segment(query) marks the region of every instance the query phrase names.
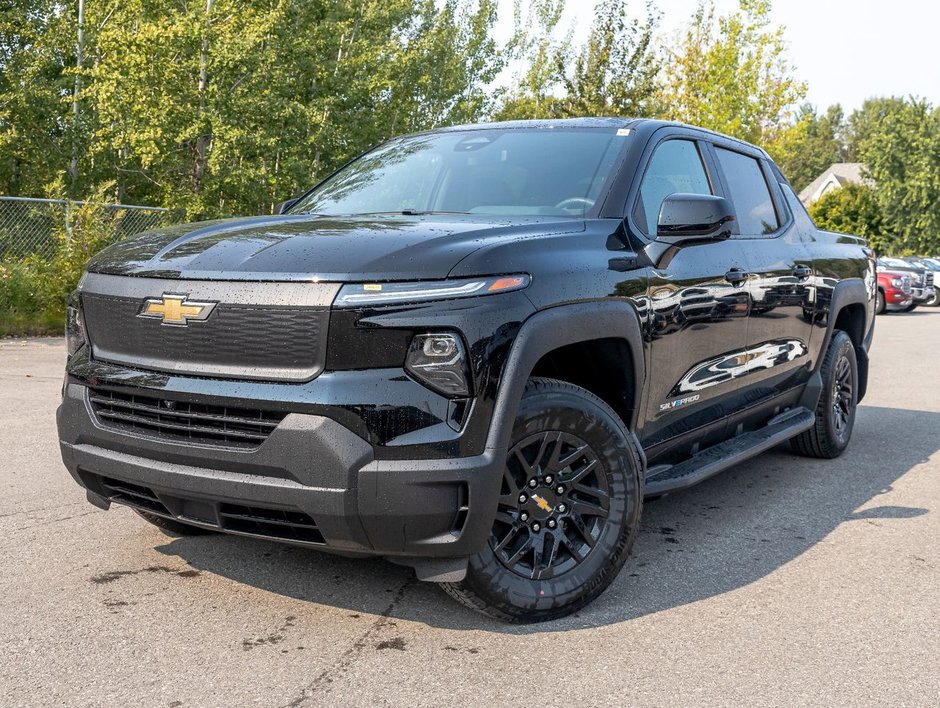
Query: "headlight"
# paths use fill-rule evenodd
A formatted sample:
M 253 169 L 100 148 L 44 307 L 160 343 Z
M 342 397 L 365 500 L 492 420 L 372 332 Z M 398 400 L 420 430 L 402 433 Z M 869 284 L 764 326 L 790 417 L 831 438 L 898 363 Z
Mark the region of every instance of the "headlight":
M 85 332 L 79 296 L 76 290 L 69 297 L 66 310 L 66 316 L 65 333 L 67 348 L 67 354 L 69 358 L 85 344 L 87 340 Z
M 903 279 L 899 278 L 893 278 L 891 281 L 892 286 L 896 288 L 900 288 L 902 287 L 904 283 Z
M 447 333 L 417 334 L 410 345 L 405 365 L 406 370 L 422 383 L 447 396 L 454 397 L 466 397 L 470 395 L 468 368 L 465 351 L 461 338 L 455 334 Z
M 435 281 L 349 284 L 343 286 L 338 294 L 333 307 L 350 307 L 453 299 L 503 293 L 526 288 L 531 278 L 525 274 L 504 276 L 487 276 L 476 278 Z

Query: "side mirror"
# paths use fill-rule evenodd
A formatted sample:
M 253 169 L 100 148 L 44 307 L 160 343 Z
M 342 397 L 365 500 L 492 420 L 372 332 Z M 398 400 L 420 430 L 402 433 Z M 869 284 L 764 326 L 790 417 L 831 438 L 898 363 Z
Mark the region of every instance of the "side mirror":
M 284 214 L 299 201 L 299 197 L 298 197 L 281 202 L 277 205 L 275 209 L 276 214 Z
M 665 198 L 660 209 L 657 231 L 657 240 L 666 243 L 675 244 L 727 239 L 731 234 L 730 222 L 734 221 L 733 210 L 727 199 L 717 196 L 680 193 L 674 193 Z

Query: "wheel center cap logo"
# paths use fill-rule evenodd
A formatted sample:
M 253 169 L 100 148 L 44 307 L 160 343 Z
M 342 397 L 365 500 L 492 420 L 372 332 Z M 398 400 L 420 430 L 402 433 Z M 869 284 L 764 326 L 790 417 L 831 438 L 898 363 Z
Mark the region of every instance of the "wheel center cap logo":
M 553 511 L 553 507 L 549 504 L 547 500 L 537 494 L 533 494 L 531 497 L 535 502 L 538 507 L 544 512 L 549 513 Z

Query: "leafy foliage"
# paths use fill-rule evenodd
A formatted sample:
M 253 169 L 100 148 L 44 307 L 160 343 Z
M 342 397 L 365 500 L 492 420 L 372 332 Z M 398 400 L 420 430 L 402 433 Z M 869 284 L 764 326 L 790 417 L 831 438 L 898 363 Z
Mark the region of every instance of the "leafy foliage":
M 811 104 L 803 104 L 796 114 L 793 123 L 781 130 L 775 140 L 765 147 L 798 193 L 832 164 L 847 161 L 848 155 L 845 134 L 846 129 L 844 115 L 840 105 L 830 106 L 824 114 L 818 114 Z
M 790 108 L 805 95 L 805 85 L 796 79 L 787 57 L 783 28 L 771 26 L 770 0 L 740 0 L 739 11 L 717 17 L 713 0 L 703 0 L 674 49 L 665 48 L 664 73 L 661 99 L 666 111 L 674 119 L 722 132 L 757 144 L 766 144 L 775 137 Z
M 564 0 L 533 0 L 527 13 L 523 13 L 521 1 L 517 0 L 515 7 L 517 31 L 514 43 L 517 55 L 525 61 L 526 69 L 516 80 L 516 89 L 506 97 L 496 113 L 499 119 L 532 118 L 559 118 L 585 116 L 621 116 L 642 117 L 656 114 L 657 83 L 660 65 L 654 46 L 654 34 L 659 16 L 650 2 L 642 19 L 631 15 L 628 0 L 601 0 L 595 8 L 595 17 L 588 36 L 582 46 L 574 47 L 570 32 L 561 40 L 553 39 L 565 6 Z M 536 28 L 527 32 L 525 26 Z
M 818 227 L 842 233 L 849 233 L 867 238 L 876 252 L 883 253 L 890 249 L 890 237 L 886 230 L 876 191 L 871 187 L 860 184 L 850 184 L 828 192 L 810 206 L 810 213 Z
M 82 275 L 85 264 L 91 256 L 118 238 L 122 232 L 121 223 L 126 211 L 108 212 L 100 204 L 91 203 L 74 207 L 71 212 L 68 225 L 61 223 L 55 230 L 56 250 L 51 258 L 31 254 L 23 259 L 0 262 L 0 336 L 12 334 L 43 334 L 62 329 L 66 302 L 69 294 L 77 285 Z M 94 196 L 100 201 L 102 194 L 112 191 L 114 185 L 106 184 Z
M 889 248 L 890 252 L 920 254 L 940 252 L 940 112 L 922 100 L 890 98 L 867 101 L 850 121 L 853 139 L 853 151 L 864 164 L 877 187 L 877 200 L 884 218 L 885 227 L 892 236 Z
M 486 88 L 501 67 L 502 58 L 490 32 L 496 16 L 495 0 L 196 0 L 125 0 L 120 3 L 86 3 L 84 60 L 78 118 L 70 114 L 75 72 L 75 2 L 36 4 L 15 0 L 24 7 L 0 15 L 0 155 L 0 192 L 36 195 L 58 180 L 78 199 L 113 181 L 112 200 L 179 207 L 191 218 L 270 211 L 275 204 L 368 147 L 395 134 L 480 118 L 490 109 Z M 62 180 L 73 150 L 78 150 L 78 181 Z M 17 143 L 25 150 L 6 150 Z

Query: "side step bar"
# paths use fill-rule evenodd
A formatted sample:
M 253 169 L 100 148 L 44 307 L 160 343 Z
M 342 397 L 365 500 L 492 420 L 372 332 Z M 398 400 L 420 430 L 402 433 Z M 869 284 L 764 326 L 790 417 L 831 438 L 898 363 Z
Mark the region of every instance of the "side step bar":
M 762 453 L 811 428 L 815 423 L 815 413 L 806 408 L 798 407 L 782 413 L 771 419 L 765 427 L 756 431 L 742 434 L 707 449 L 676 465 L 653 468 L 645 483 L 645 496 L 656 496 L 690 487 L 736 464 Z

